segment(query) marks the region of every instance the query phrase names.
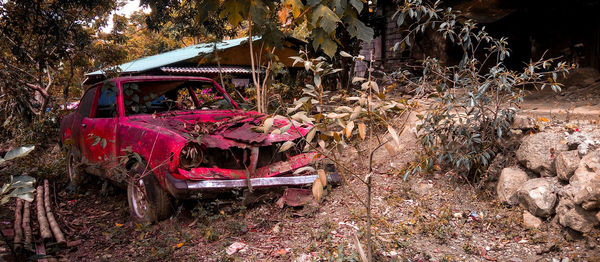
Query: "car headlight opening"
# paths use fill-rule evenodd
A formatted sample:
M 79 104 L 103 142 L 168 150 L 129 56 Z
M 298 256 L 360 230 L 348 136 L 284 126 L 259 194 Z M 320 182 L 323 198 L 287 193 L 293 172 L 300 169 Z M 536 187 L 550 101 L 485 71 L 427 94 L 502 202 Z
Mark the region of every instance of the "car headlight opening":
M 185 169 L 188 169 L 197 167 L 202 163 L 203 157 L 203 153 L 199 144 L 191 143 L 183 147 L 180 154 L 179 161 L 179 166 Z

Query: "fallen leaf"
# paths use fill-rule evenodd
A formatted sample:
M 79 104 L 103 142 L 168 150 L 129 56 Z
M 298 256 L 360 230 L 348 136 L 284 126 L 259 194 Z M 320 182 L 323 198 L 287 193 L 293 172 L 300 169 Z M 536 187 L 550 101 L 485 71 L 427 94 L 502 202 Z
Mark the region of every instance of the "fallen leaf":
M 288 250 L 286 249 L 279 249 L 281 250 L 274 251 L 273 254 L 275 256 L 279 256 L 284 255 L 288 253 Z
M 175 249 L 177 249 L 181 247 L 185 244 L 185 240 L 184 242 L 181 242 L 174 246 L 172 247 Z
M 124 224 L 116 223 L 115 222 L 115 226 L 118 227 L 122 227 L 123 225 Z
M 226 252 L 228 255 L 232 255 L 238 252 L 242 252 L 246 249 L 248 245 L 244 243 L 240 242 L 235 242 L 228 247 L 227 246 Z

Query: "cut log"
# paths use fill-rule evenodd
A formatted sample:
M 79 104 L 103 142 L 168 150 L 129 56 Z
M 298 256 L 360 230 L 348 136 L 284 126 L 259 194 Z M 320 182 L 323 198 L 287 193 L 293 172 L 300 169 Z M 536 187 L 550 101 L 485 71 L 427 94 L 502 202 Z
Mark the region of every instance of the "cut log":
M 15 250 L 20 250 L 22 246 L 22 241 L 23 233 L 21 225 L 22 223 L 22 212 L 23 200 L 19 198 L 17 198 L 16 203 L 15 213 L 14 228 L 14 239 L 13 237 L 14 246 Z
M 45 246 L 43 241 L 36 241 L 35 246 L 35 252 L 37 256 L 41 257 L 45 257 L 46 255 L 46 251 Z M 44 258 L 41 258 L 36 260 L 38 262 L 48 262 L 48 259 Z
M 50 228 L 58 244 L 65 244 L 66 242 L 65 238 L 58 224 L 55 219 L 53 214 L 51 211 L 49 188 L 49 185 L 48 180 L 44 180 L 44 204 Z
M 43 188 L 42 186 L 38 186 L 36 192 L 36 200 L 37 214 L 38 222 L 40 230 L 40 234 L 41 236 L 44 240 L 52 238 L 52 234 L 50 230 L 44 206 L 43 193 Z
M 25 246 L 31 247 L 32 235 L 30 219 L 31 215 L 30 206 L 31 208 L 31 202 L 25 201 L 23 201 L 24 208 L 23 215 L 22 225 L 24 234 L 24 242 Z

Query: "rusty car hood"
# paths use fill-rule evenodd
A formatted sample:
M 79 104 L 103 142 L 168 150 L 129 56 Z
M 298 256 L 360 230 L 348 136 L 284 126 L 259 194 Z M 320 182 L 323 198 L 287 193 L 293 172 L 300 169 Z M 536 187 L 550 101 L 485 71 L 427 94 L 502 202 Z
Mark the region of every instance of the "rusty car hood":
M 294 121 L 295 126 L 280 134 L 276 134 L 269 132 L 261 132 L 256 128 L 261 125 L 266 116 L 253 111 L 247 112 L 239 110 L 192 110 L 188 111 L 179 111 L 155 115 L 141 115 L 130 117 L 129 120 L 130 124 L 144 126 L 155 130 L 159 132 L 167 132 L 175 134 L 184 138 L 190 141 L 196 141 L 208 147 L 226 149 L 232 147 L 245 148 L 249 146 L 264 146 L 283 141 L 294 140 L 302 136 L 307 134 L 311 127 L 305 125 L 301 125 Z M 290 122 L 284 119 L 279 119 L 274 121 L 273 128 L 279 128 L 289 124 Z

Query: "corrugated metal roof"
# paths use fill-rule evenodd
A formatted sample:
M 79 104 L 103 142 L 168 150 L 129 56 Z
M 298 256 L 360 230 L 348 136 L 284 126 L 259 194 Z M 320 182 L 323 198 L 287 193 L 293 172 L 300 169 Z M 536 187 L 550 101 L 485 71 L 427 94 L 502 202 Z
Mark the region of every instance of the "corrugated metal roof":
M 162 67 L 160 68 L 163 72 L 170 73 L 174 73 L 195 74 L 219 74 L 219 67 Z M 223 66 L 220 71 L 225 74 L 251 74 L 251 69 L 244 67 L 231 67 Z
M 117 66 L 120 70 L 121 73 L 132 73 L 141 72 L 169 65 L 175 63 L 180 62 L 194 58 L 202 54 L 208 54 L 214 52 L 214 43 L 205 43 L 186 47 L 163 53 L 134 60 Z M 217 50 L 223 50 L 241 45 L 242 43 L 247 42 L 248 38 L 246 37 L 218 42 L 216 46 Z M 103 75 L 105 70 L 100 70 L 85 74 L 88 76 Z M 254 41 L 259 40 L 261 37 L 253 37 Z

